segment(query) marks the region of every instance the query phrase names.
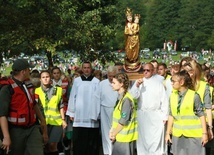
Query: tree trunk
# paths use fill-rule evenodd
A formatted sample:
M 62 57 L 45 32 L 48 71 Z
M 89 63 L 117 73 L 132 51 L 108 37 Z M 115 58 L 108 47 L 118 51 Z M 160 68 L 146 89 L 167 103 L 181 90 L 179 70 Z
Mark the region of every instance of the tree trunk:
M 49 64 L 48 68 L 51 69 L 53 67 L 52 54 L 51 52 L 47 51 L 46 50 L 46 55 L 48 59 L 48 64 Z

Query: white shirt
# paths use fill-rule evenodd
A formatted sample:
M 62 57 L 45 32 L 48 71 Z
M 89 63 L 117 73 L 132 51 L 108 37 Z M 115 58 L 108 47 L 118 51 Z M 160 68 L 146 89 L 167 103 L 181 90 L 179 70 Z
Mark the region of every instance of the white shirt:
M 113 90 L 110 82 L 108 79 L 106 79 L 100 82 L 100 95 L 101 105 L 107 107 L 114 107 L 118 97 L 118 92 Z
M 60 79 L 57 83 L 53 78 L 52 80 L 53 84 L 51 85 L 56 86 L 56 85 L 61 86 L 62 84 L 62 80 Z
M 166 91 L 168 99 L 169 99 L 173 89 L 171 80 L 170 79 L 166 79 L 165 83 Z
M 164 79 L 164 77 L 158 74 L 154 74 L 153 77 L 154 77 L 159 81 L 163 83 Z

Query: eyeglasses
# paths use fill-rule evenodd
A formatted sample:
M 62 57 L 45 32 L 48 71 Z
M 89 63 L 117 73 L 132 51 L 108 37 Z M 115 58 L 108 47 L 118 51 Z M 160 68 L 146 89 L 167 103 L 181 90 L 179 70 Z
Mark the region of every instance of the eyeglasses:
M 149 69 L 143 69 L 143 72 L 151 72 L 151 70 Z

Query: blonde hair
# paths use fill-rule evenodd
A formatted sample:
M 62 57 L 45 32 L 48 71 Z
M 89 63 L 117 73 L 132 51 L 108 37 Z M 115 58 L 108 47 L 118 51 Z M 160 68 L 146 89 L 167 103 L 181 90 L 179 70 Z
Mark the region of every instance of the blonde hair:
M 196 91 L 198 90 L 201 78 L 202 78 L 202 69 L 200 64 L 198 63 L 193 59 L 191 60 L 190 61 L 185 63 L 184 66 L 189 66 L 193 71 L 193 75 L 192 79 L 193 83 L 194 86 Z

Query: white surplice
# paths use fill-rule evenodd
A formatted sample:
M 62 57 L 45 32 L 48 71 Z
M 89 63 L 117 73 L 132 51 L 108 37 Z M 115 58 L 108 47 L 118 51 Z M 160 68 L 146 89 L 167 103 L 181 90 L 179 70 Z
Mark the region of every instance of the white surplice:
M 157 78 L 153 76 L 154 77 L 148 78 L 150 79 L 143 78 L 143 84 L 141 84 L 139 88 L 136 87 L 136 83 L 133 85 L 130 91 L 134 98 L 138 99 L 138 107 L 137 114 L 138 126 L 138 130 L 139 136 L 137 142 L 137 149 L 138 155 L 160 155 L 161 153 L 161 141 L 163 134 L 163 129 L 164 123 L 162 122 L 168 120 L 169 107 L 169 103 L 163 83 L 158 80 L 157 79 Z
M 118 96 L 118 92 L 113 90 L 110 81 L 107 79 L 106 79 L 100 82 L 100 91 L 101 109 L 100 115 L 101 121 L 101 129 L 102 139 L 103 153 L 106 154 L 111 155 L 112 151 L 112 142 L 109 137 L 109 133 L 112 123 L 113 113 L 115 104 L 117 100 Z
M 75 78 L 73 84 L 70 95 L 68 104 L 68 108 L 66 114 L 67 115 L 71 117 L 74 117 L 73 127 L 84 127 L 95 128 L 99 127 L 99 125 L 98 120 L 97 120 L 100 113 L 100 102 L 99 83 L 100 81 L 96 78 L 94 78 L 90 81 L 83 81 L 80 76 L 79 78 Z

